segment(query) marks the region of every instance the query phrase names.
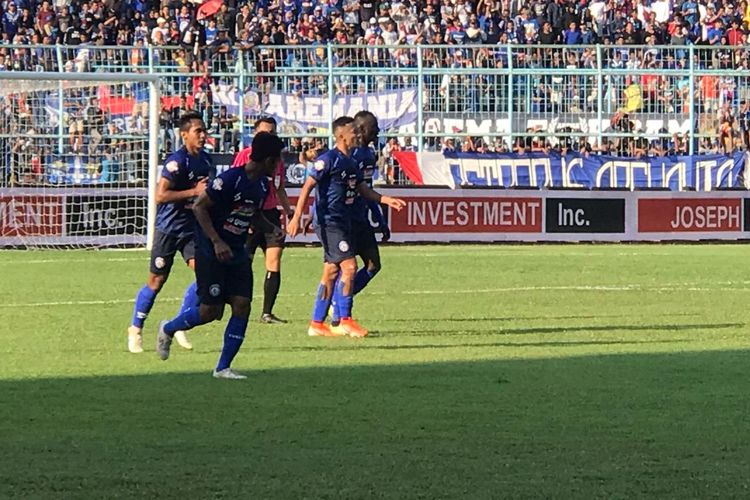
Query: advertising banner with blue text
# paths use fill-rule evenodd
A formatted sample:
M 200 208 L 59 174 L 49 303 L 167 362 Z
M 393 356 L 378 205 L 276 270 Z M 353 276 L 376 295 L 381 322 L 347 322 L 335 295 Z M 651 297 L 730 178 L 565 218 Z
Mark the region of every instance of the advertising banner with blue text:
M 710 191 L 719 188 L 742 187 L 741 173 L 745 170 L 746 154 L 739 152 L 732 155 L 706 155 L 627 158 L 598 155 L 569 154 L 564 156 L 554 153 L 503 154 L 497 153 L 444 153 L 441 157 L 434 154 L 400 152 L 395 155 L 410 179 L 417 184 L 430 184 L 427 179 L 441 179 L 440 185 L 451 187 L 470 186 L 560 188 L 583 188 L 587 189 L 608 188 L 655 189 Z

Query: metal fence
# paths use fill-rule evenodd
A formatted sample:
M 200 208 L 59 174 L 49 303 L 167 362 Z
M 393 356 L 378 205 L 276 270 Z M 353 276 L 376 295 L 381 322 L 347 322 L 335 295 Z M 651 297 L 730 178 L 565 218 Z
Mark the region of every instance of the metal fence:
M 203 112 L 219 151 L 231 152 L 240 147 L 255 118 L 271 111 L 282 119 L 281 133 L 290 139 L 291 148 L 302 149 L 307 140 L 326 139 L 328 126 L 337 111 L 352 109 L 364 98 L 387 118 L 382 147 L 434 151 L 450 148 L 479 151 L 542 150 L 549 148 L 585 149 L 622 155 L 711 152 L 747 148 L 750 109 L 750 47 L 619 45 L 579 46 L 454 45 L 436 46 L 348 46 L 325 44 L 306 46 L 257 46 L 249 48 L 218 49 L 189 47 L 146 46 L 139 44 L 131 47 L 79 46 L 0 46 L 0 70 L 146 73 L 162 75 L 162 147 L 171 147 L 178 138 L 173 125 L 181 110 L 193 108 Z

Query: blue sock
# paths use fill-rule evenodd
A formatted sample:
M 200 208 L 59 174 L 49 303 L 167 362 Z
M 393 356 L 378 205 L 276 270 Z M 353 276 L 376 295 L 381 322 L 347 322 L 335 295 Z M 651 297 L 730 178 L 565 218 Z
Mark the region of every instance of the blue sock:
M 200 300 L 197 291 L 197 285 L 194 281 L 187 289 L 185 292 L 181 308 L 180 313 L 184 312 L 190 308 L 198 308 L 200 304 Z
M 334 291 L 331 302 L 332 309 L 332 313 L 331 324 L 334 326 L 338 326 L 341 317 L 339 312 L 338 289 L 338 285 L 340 281 L 340 274 L 339 274 L 334 284 Z
M 157 293 L 155 292 L 146 285 L 137 293 L 132 323 L 132 325 L 139 328 L 143 328 L 144 323 L 154 303 Z
M 366 267 L 362 267 L 364 268 L 359 269 L 354 278 L 353 291 L 354 295 L 358 294 L 362 289 L 364 289 L 371 280 L 377 273 L 376 272 L 372 272 Z
M 337 302 L 339 318 L 351 318 L 352 314 L 353 302 L 353 296 L 351 292 L 347 295 L 344 294 L 344 283 L 339 280 L 336 284 L 335 293 Z
M 230 367 L 232 361 L 238 352 L 244 340 L 248 322 L 248 318 L 244 318 L 233 316 L 229 319 L 224 335 L 224 342 L 219 361 L 215 371 L 220 371 Z
M 324 298 L 325 294 L 326 288 L 324 284 L 320 284 L 317 292 L 312 315 L 312 321 L 319 322 L 323 322 L 327 316 L 327 312 L 331 302 L 331 298 Z
M 177 317 L 168 322 L 164 327 L 164 332 L 171 336 L 178 330 L 189 330 L 204 323 L 201 319 L 199 307 L 193 307 L 179 313 Z

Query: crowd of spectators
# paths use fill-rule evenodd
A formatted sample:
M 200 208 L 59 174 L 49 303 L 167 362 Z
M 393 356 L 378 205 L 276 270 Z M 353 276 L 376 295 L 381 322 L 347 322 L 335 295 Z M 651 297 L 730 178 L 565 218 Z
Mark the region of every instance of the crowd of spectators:
M 207 0 L 0 0 L 0 70 L 55 71 L 146 71 L 155 67 L 162 73 L 185 76 L 165 77 L 165 90 L 180 103 L 165 107 L 160 118 L 164 148 L 173 147 L 178 139 L 173 127 L 178 113 L 191 108 L 204 112 L 218 151 L 232 152 L 242 146 L 242 121 L 214 97 L 219 85 L 235 89 L 240 96 L 253 91 L 262 97 L 272 91 L 323 94 L 329 92 L 324 67 L 415 67 L 418 59 L 414 45 L 422 44 L 421 61 L 426 72 L 422 81 L 397 73 L 336 75 L 333 88 L 336 94 L 373 92 L 422 85 L 426 116 L 461 115 L 501 116 L 512 106 L 514 113 L 552 116 L 567 113 L 592 114 L 603 108 L 615 132 L 643 133 L 637 128 L 650 116 L 684 121 L 692 103 L 696 110 L 696 127 L 706 138 L 692 140 L 695 152 L 727 151 L 746 146 L 750 96 L 750 2 L 723 0 Z M 612 137 L 591 145 L 580 135 L 530 133 L 510 145 L 494 138 L 453 136 L 429 138 L 421 147 L 429 150 L 520 151 L 580 148 L 584 151 L 636 155 L 682 151 L 691 139 L 662 129 L 660 139 L 647 144 L 642 140 Z M 65 149 L 72 153 L 91 150 L 101 158 L 118 147 L 110 141 L 84 139 L 67 112 Z M 567 75 L 541 72 L 509 77 L 501 73 L 434 71 L 429 69 L 502 69 L 512 66 L 519 69 L 552 69 L 568 71 Z M 741 70 L 734 74 L 697 76 L 692 97 L 687 76 L 658 72 L 688 68 L 700 70 Z M 580 69 L 595 69 L 599 63 L 604 68 L 632 70 L 633 76 L 605 76 L 601 84 L 595 75 L 575 73 Z M 127 132 L 143 130 L 146 125 L 145 111 L 126 120 Z M 321 67 L 321 71 L 286 75 L 282 68 Z M 239 67 L 254 74 L 241 89 L 236 75 Z M 415 147 L 410 137 L 382 150 Z M 6 144 L 4 149 L 23 149 L 20 143 Z M 18 123 L 5 129 L 25 133 Z M 695 46 L 695 59 L 690 61 L 690 45 Z M 582 46 L 601 44 L 600 50 Z M 2 103 L 7 112 L 12 103 Z
M 242 0 L 210 1 L 201 8 L 202 1 L 180 0 L 1 0 L 0 5 L 0 43 L 76 45 L 89 42 L 111 46 L 145 44 L 155 45 L 210 46 L 218 54 L 235 48 L 246 49 L 259 44 L 270 45 L 321 44 L 329 41 L 342 44 L 395 45 L 402 44 L 470 44 L 506 42 L 522 44 L 558 44 L 571 45 L 601 43 L 650 44 L 683 45 L 687 43 L 740 46 L 746 43 L 750 9 L 746 1 L 726 0 L 496 0 Z

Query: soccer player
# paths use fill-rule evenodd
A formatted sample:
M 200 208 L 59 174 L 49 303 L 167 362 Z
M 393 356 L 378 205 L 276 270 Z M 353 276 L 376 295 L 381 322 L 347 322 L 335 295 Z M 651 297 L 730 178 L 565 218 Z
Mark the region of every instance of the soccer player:
M 248 239 L 249 253 L 251 262 L 257 248 L 261 248 L 265 255 L 265 264 L 266 270 L 264 284 L 264 298 L 261 322 L 270 324 L 287 323 L 272 313 L 280 289 L 281 279 L 280 271 L 282 254 L 285 242 L 285 234 L 281 229 L 281 213 L 278 209 L 279 203 L 283 209 L 285 217 L 291 217 L 293 213 L 285 188 L 285 165 L 281 159 L 269 182 L 269 192 L 263 207 L 263 216 L 278 229 L 271 232 L 264 232 L 253 229 Z M 255 122 L 254 129 L 255 133 L 267 132 L 276 135 L 277 131 L 277 123 L 273 117 L 261 117 Z M 244 167 L 250 158 L 252 147 L 248 147 L 238 153 L 231 167 Z
M 208 180 L 215 176 L 215 168 L 209 155 L 203 149 L 207 136 L 206 126 L 199 113 L 187 111 L 179 120 L 178 125 L 183 147 L 166 158 L 156 192 L 157 211 L 156 220 L 156 230 L 151 255 L 148 281 L 137 294 L 132 322 L 128 330 L 128 348 L 131 353 L 143 353 L 142 340 L 142 331 L 144 323 L 154 303 L 156 297 L 168 279 L 176 252 L 180 251 L 185 261 L 191 269 L 194 269 L 195 246 L 193 241 L 195 221 L 192 210 L 193 200 L 205 190 Z M 196 304 L 198 299 L 194 282 L 185 292 L 182 308 L 184 310 Z M 180 332 L 175 335 L 178 344 L 187 349 L 193 349 L 184 332 Z
M 244 340 L 250 311 L 253 284 L 252 269 L 248 266 L 247 239 L 248 229 L 253 225 L 264 231 L 273 231 L 273 225 L 266 221 L 261 212 L 268 190 L 267 176 L 271 176 L 276 169 L 284 145 L 277 136 L 267 133 L 255 134 L 250 160 L 244 169 L 236 168 L 230 169 L 215 178 L 195 203 L 194 212 L 198 224 L 196 232 L 196 276 L 200 301 L 199 306 L 186 309 L 171 321 L 163 321 L 160 325 L 156 348 L 157 353 L 162 360 L 168 359 L 173 338 L 177 331 L 186 330 L 219 319 L 226 303 L 230 304 L 232 313 L 225 330 L 223 348 L 217 365 L 213 372 L 214 378 L 241 379 L 247 378 L 231 369 L 231 364 Z
M 385 204 L 399 211 L 406 205 L 403 200 L 383 196 L 369 188 L 361 172 L 350 156 L 356 141 L 353 117 L 339 117 L 333 123 L 333 131 L 336 142 L 336 147 L 320 156 L 314 164 L 309 176 L 303 185 L 294 215 L 287 228 L 287 233 L 293 237 L 299 232 L 301 217 L 313 188 L 317 188 L 315 203 L 316 232 L 324 248 L 324 265 L 322 278 L 316 296 L 312 318 L 308 331 L 309 336 L 338 336 L 342 333 L 355 337 L 365 337 L 368 332 L 351 317 L 353 286 L 356 264 L 352 235 L 352 207 L 358 194 L 367 200 Z M 341 332 L 333 332 L 324 322 L 334 291 L 334 286 L 340 271 L 340 275 L 336 290 Z
M 370 212 L 377 223 L 382 233 L 382 240 L 387 241 L 390 237 L 390 231 L 382 212 L 379 204 L 373 201 L 366 201 L 358 195 L 353 202 L 352 225 L 352 234 L 353 244 L 357 254 L 362 260 L 364 265 L 355 274 L 352 293 L 357 295 L 381 269 L 381 263 L 377 241 L 370 220 Z M 352 158 L 360 171 L 369 188 L 373 188 L 373 178 L 376 168 L 377 158 L 370 145 L 376 141 L 379 133 L 378 121 L 374 114 L 368 111 L 360 111 L 354 117 L 354 128 L 358 143 L 352 152 Z M 336 294 L 334 293 L 331 325 L 334 332 L 340 329 L 339 322 L 339 314 Z

